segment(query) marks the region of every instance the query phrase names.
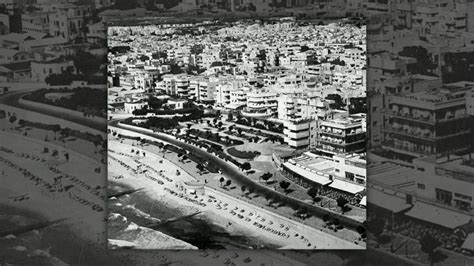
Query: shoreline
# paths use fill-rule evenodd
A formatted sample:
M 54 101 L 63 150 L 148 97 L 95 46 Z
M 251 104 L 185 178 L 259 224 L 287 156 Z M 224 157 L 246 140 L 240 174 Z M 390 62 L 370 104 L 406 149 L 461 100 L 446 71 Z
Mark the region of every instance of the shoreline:
M 227 195 L 226 199 L 222 200 L 218 203 L 216 208 L 212 208 L 208 206 L 202 208 L 193 206 L 191 202 L 178 198 L 168 197 L 163 196 L 167 191 L 155 182 L 151 182 L 145 178 L 141 178 L 128 173 L 117 182 L 128 184 L 135 189 L 143 187 L 149 188 L 143 192 L 153 199 L 159 201 L 162 197 L 166 201 L 175 202 L 174 206 L 178 205 L 187 207 L 183 210 L 189 214 L 189 207 L 201 211 L 206 215 L 210 209 L 212 214 L 205 216 L 211 218 L 212 222 L 223 225 L 226 222 L 238 225 L 236 232 L 243 232 L 259 239 L 265 239 L 267 243 L 277 244 L 277 248 L 308 249 L 363 249 L 363 247 L 320 231 L 309 229 L 294 221 L 289 225 L 290 229 L 288 233 L 293 231 L 298 232 L 305 232 L 300 234 L 296 233 L 294 237 L 282 232 L 287 237 L 283 239 L 280 234 L 276 235 L 278 228 L 276 225 L 282 225 L 288 222 L 279 215 L 265 211 L 260 220 L 270 222 L 274 219 L 275 223 L 271 223 L 264 226 L 263 222 L 257 221 L 255 217 L 245 217 L 246 224 L 244 221 L 242 215 L 230 215 L 229 212 L 224 212 L 219 204 L 229 202 L 237 206 L 246 206 L 247 209 L 246 214 L 256 213 L 257 214 L 262 211 L 256 206 L 251 205 L 231 196 Z M 109 148 L 114 147 L 118 150 L 122 149 L 124 155 L 129 153 L 129 145 L 119 143 L 109 138 L 109 144 L 118 144 L 114 146 L 109 145 Z M 161 159 L 160 155 L 147 153 L 147 157 L 142 160 L 151 160 L 153 156 Z M 171 168 L 182 168 L 164 159 L 163 165 L 169 164 Z M 221 198 L 223 197 L 211 192 L 207 189 L 206 194 L 210 193 L 216 198 Z M 311 237 L 313 243 L 309 242 L 303 235 Z M 114 173 L 109 170 L 109 180 Z M 117 164 L 114 160 L 109 160 L 109 163 Z M 266 231 L 257 228 L 263 226 Z M 183 176 L 190 175 L 183 171 Z M 114 150 L 114 157 L 118 156 Z M 134 149 L 140 149 L 136 145 Z M 177 189 L 173 185 L 171 189 Z M 321 239 L 327 240 L 321 243 Z M 170 185 L 168 182 L 164 186 Z M 136 164 L 135 162 L 129 164 Z M 146 164 L 142 161 L 141 163 Z

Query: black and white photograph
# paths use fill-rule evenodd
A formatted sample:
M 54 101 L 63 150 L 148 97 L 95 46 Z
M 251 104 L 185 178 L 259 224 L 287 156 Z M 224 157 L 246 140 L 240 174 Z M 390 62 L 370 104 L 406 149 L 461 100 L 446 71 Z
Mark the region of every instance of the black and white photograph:
M 108 230 L 109 246 L 113 248 L 172 249 L 365 249 L 366 119 L 366 29 L 364 19 L 321 20 L 291 17 L 256 19 L 173 20 L 157 19 L 160 23 L 143 26 L 112 26 L 108 28 L 108 190 Z
M 474 3 L 470 0 L 107 0 L 0 0 L 0 265 L 395 265 L 474 265 L 473 186 Z M 365 137 L 364 150 L 347 145 L 347 140 L 361 140 L 360 126 Z M 354 126 L 355 133 L 338 130 Z

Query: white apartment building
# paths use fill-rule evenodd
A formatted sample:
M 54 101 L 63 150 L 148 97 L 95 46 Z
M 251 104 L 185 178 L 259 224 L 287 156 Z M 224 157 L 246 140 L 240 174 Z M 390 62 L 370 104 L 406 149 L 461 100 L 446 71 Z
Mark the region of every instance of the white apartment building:
M 278 103 L 277 98 L 277 94 L 273 92 L 258 92 L 255 91 L 247 93 L 247 101 L 246 108 L 241 112 L 243 116 L 254 117 L 269 117 L 274 115 L 277 111 Z
M 237 108 L 245 106 L 247 103 L 247 90 L 248 92 L 249 88 L 243 88 L 243 87 L 236 90 L 232 90 L 230 93 L 230 102 L 228 106 L 227 107 L 231 109 L 237 109 Z
M 85 6 L 78 6 L 70 4 L 63 4 L 65 5 L 52 6 L 50 10 L 55 11 L 50 14 L 49 19 L 49 28 L 51 36 L 61 36 L 68 40 L 72 40 L 78 37 L 84 36 L 84 32 L 83 27 L 85 26 L 84 22 L 84 18 L 89 11 L 89 7 Z
M 168 95 L 178 96 L 183 97 L 188 97 L 189 95 L 189 87 L 190 81 L 188 76 L 184 74 L 176 75 L 168 74 L 163 76 L 163 81 L 165 90 Z
M 50 24 L 49 20 L 49 16 L 53 13 L 51 12 L 34 12 L 32 13 L 26 13 L 21 15 L 22 19 L 22 31 L 26 32 L 41 33 L 49 33 L 50 31 L 49 24 Z
M 325 114 L 329 109 L 329 102 L 319 97 L 311 96 L 304 94 L 281 94 L 278 98 L 278 119 L 283 120 L 299 119 L 314 118 Z
M 207 79 L 200 78 L 198 79 L 191 79 L 189 83 L 189 97 L 199 102 L 213 100 L 214 96 L 211 92 L 211 90 L 209 82 Z
M 316 129 L 317 125 L 317 120 L 310 118 L 304 119 L 296 119 L 288 120 L 284 121 L 284 130 L 283 132 L 285 136 L 284 141 L 291 147 L 297 149 L 314 148 L 316 144 L 317 137 L 317 133 Z
M 344 118 L 337 118 L 319 122 L 319 135 L 317 149 L 328 154 L 335 154 L 356 153 L 365 152 L 366 140 L 366 134 L 364 130 L 365 118 L 361 118 L 360 116 L 354 117 L 349 116 Z

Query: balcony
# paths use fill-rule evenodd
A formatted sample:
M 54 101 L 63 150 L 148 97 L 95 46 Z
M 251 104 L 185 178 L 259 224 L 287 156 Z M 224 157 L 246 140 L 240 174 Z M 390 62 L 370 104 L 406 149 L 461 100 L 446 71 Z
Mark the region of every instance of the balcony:
M 429 130 L 427 131 L 419 128 L 411 127 L 407 130 L 403 129 L 403 126 L 397 127 L 390 126 L 386 126 L 381 130 L 386 132 L 393 133 L 418 139 L 430 141 L 435 141 L 435 133 Z
M 428 146 L 425 148 L 411 147 L 409 146 L 396 143 L 393 141 L 383 141 L 382 143 L 382 147 L 387 148 L 399 153 L 403 153 L 411 155 L 415 157 L 420 157 L 420 155 L 433 155 L 434 153 L 434 147 Z
M 400 111 L 397 112 L 393 110 L 389 109 L 386 109 L 382 112 L 385 114 L 402 119 L 411 121 L 416 122 L 418 122 L 431 125 L 435 124 L 435 119 L 434 121 L 433 116 L 429 115 L 428 117 L 419 116 L 415 116 L 409 113 L 403 113 Z
M 288 137 L 292 139 L 298 139 L 305 138 L 309 137 L 310 133 L 309 130 L 304 130 L 296 132 L 286 129 L 285 128 L 283 133 Z
M 309 145 L 310 142 L 309 139 L 296 140 L 288 139 L 290 138 L 285 138 L 285 143 L 286 141 L 288 145 L 292 147 L 298 148 L 299 147 L 303 147 Z

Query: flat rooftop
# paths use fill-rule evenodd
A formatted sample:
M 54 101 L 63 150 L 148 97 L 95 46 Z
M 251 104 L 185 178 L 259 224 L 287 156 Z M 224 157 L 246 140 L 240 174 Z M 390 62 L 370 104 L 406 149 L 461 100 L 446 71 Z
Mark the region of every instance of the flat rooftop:
M 457 99 L 461 99 L 464 97 L 466 89 L 458 86 L 442 86 L 444 87 L 433 90 L 424 91 L 408 94 L 405 96 L 398 96 L 400 97 L 407 98 L 419 101 L 429 102 L 433 103 L 437 103 L 449 101 Z
M 436 174 L 449 177 L 463 181 L 470 182 L 474 182 L 474 159 L 469 160 L 461 158 L 449 161 L 437 164 L 436 169 Z
M 393 163 L 381 163 L 383 164 L 374 165 L 367 167 L 367 175 L 371 177 L 368 179 L 370 183 L 384 185 L 393 188 L 397 190 L 401 190 L 409 192 L 415 191 L 415 177 L 418 172 L 414 169 Z

